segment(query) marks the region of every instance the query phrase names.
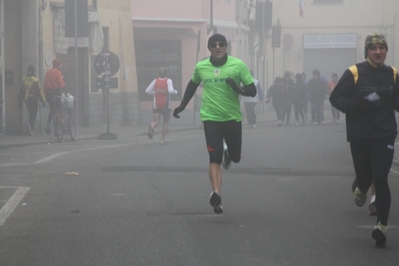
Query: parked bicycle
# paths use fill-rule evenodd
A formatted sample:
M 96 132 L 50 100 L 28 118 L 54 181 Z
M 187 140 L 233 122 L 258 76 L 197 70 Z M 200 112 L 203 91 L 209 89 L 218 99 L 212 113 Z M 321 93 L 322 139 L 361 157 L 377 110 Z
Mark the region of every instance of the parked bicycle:
M 70 135 L 72 141 L 77 141 L 77 123 L 76 123 L 73 110 L 75 109 L 75 97 L 68 93 L 66 96 L 62 93 L 61 100 L 61 104 L 60 108 L 56 111 L 54 122 L 55 134 L 59 142 L 63 142 L 66 135 Z

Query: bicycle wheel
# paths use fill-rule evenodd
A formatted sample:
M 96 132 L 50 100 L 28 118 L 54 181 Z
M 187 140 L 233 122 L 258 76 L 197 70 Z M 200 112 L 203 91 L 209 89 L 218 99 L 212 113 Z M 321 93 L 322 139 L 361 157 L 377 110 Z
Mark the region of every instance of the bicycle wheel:
M 71 137 L 72 142 L 73 141 L 76 141 L 78 137 L 78 133 L 77 126 L 75 122 L 75 120 L 71 112 L 72 111 L 68 111 L 68 132 Z
M 62 111 L 60 111 L 56 113 L 56 117 L 54 118 L 55 134 L 59 142 L 64 142 L 65 138 L 65 128 L 64 130 L 65 125 L 62 113 Z

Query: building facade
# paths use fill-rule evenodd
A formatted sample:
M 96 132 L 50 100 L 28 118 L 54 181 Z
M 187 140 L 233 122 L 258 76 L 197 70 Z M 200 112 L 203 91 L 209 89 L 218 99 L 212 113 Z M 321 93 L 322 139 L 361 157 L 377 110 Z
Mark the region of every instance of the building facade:
M 267 38 L 266 45 L 266 52 L 269 72 L 267 73 L 270 81 L 276 76 L 282 76 L 286 69 L 294 73 L 305 71 L 307 78 L 311 77 L 312 70 L 316 68 L 320 70 L 321 74 L 331 79 L 331 73 L 336 73 L 340 76 L 351 65 L 364 60 L 364 41 L 367 35 L 376 32 L 384 34 L 388 41 L 389 49 L 386 64 L 397 66 L 399 62 L 399 55 L 396 47 L 399 34 L 399 2 L 394 0 L 295 0 L 288 1 L 280 0 L 273 0 L 273 24 L 275 25 L 279 19 L 281 26 L 281 47 L 273 49 L 271 45 L 272 37 Z
M 65 0 L 0 0 L 1 59 L 2 85 L 0 98 L 3 102 L 1 118 L 2 132 L 6 134 L 24 134 L 24 126 L 27 122 L 28 114 L 25 106 L 22 111 L 17 108 L 17 94 L 21 80 L 26 73 L 27 66 L 33 64 L 37 70 L 37 74 L 42 84 L 46 70 L 52 68 L 52 59 L 59 58 L 63 63 L 62 73 L 65 79 L 66 85 L 62 92 L 76 95 L 79 122 L 79 126 L 102 125 L 105 121 L 105 101 L 106 89 L 98 88 L 96 80 L 99 76 L 92 67 L 93 60 L 100 52 L 107 51 L 115 53 L 119 59 L 120 68 L 114 77 L 118 78 L 118 88 L 110 89 L 110 115 L 112 124 L 129 125 L 140 123 L 139 107 L 133 34 L 131 25 L 130 2 L 126 0 L 109 1 L 105 0 L 78 0 L 88 4 L 89 37 L 76 39 L 79 48 L 75 49 L 75 38 L 65 38 L 66 19 L 65 14 Z M 48 107 L 39 110 L 38 122 L 34 132 L 41 133 L 48 116 Z
M 145 95 L 145 89 L 157 75 L 159 67 L 168 67 L 169 77 L 173 81 L 175 89 L 183 92 L 190 79 L 196 63 L 209 55 L 207 44 L 208 37 L 215 33 L 220 33 L 226 36 L 228 43 L 228 53 L 239 57 L 248 64 L 251 62 L 250 50 L 253 45 L 249 43 L 250 30 L 247 21 L 240 21 L 239 7 L 241 3 L 248 9 L 250 1 L 232 0 L 187 0 L 183 1 L 177 0 L 164 1 L 152 0 L 143 1 L 137 0 L 131 0 L 131 7 L 137 63 L 138 86 L 139 88 L 141 112 L 143 119 L 148 123 L 151 119 L 151 107 L 152 95 Z M 172 108 L 179 104 L 182 96 L 178 95 L 172 97 Z M 186 109 L 195 112 L 195 100 L 192 100 Z M 177 121 L 175 119 L 172 123 L 188 123 L 183 119 L 192 116 L 186 115 Z M 202 95 L 201 88 L 197 88 L 197 95 Z M 246 17 L 250 14 L 246 12 Z
M 177 69 L 172 68 L 172 78 L 178 89 L 184 89 L 191 76 L 191 72 L 197 61 L 209 55 L 206 46 L 206 40 L 212 33 L 219 32 L 225 35 L 229 42 L 229 53 L 242 59 L 253 71 L 265 90 L 272 85 L 275 76 L 281 76 L 287 70 L 293 73 L 305 72 L 310 79 L 313 69 L 319 69 L 324 76 L 330 79 L 333 72 L 340 76 L 348 66 L 364 60 L 364 40 L 367 35 L 376 32 L 384 34 L 390 46 L 386 64 L 399 65 L 399 57 L 395 42 L 399 37 L 399 1 L 391 0 L 216 0 L 157 1 L 153 0 L 145 1 L 131 0 L 132 15 L 137 51 L 144 51 L 153 40 L 161 47 L 165 47 L 163 41 L 170 41 L 176 55 Z M 148 110 L 150 97 L 143 93 L 147 85 L 156 75 L 156 68 L 159 64 L 156 56 L 149 60 L 142 56 L 137 62 L 140 97 L 142 110 Z M 260 3 L 271 2 L 272 6 L 271 11 L 267 10 L 259 11 Z M 273 26 L 281 25 L 281 34 L 273 36 Z M 263 22 L 271 18 L 271 27 L 263 28 Z M 168 54 L 161 49 L 151 48 L 155 53 Z M 192 100 L 188 108 L 194 108 Z M 137 52 L 144 57 L 145 53 Z

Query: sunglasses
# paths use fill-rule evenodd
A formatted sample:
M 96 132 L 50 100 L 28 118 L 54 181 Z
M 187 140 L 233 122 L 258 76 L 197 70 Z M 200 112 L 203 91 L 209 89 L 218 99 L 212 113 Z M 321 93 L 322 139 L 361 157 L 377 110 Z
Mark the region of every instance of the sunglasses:
M 212 48 L 216 48 L 218 45 L 221 49 L 222 48 L 226 46 L 226 43 L 224 42 L 213 42 L 215 43 L 211 43 L 210 46 Z

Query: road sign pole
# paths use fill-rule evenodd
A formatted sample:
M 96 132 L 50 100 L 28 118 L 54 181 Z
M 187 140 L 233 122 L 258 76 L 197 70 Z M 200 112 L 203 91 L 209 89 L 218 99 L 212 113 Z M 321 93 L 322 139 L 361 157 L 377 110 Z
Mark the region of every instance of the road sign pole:
M 77 33 L 77 1 L 79 0 L 74 0 L 74 32 L 75 52 L 75 100 L 76 112 L 75 117 L 77 133 L 77 138 L 79 134 L 79 115 L 78 92 L 78 52 Z
M 117 139 L 117 134 L 110 133 L 110 103 L 109 99 L 110 95 L 109 89 L 118 87 L 118 78 L 110 78 L 114 75 L 119 71 L 119 59 L 114 53 L 107 51 L 109 52 L 102 52 L 96 56 L 93 63 L 94 69 L 101 78 L 97 78 L 97 83 L 101 88 L 106 90 L 106 101 L 107 129 L 107 133 L 100 134 L 99 139 Z
M 110 132 L 110 88 L 112 87 L 111 84 L 111 79 L 109 74 L 105 74 L 103 77 L 103 89 L 106 90 L 106 105 L 107 125 L 107 133 L 100 134 L 99 138 L 102 139 L 116 139 L 118 138 L 117 134 L 113 133 Z
M 107 75 L 106 74 L 104 79 L 105 81 L 105 88 L 107 92 L 106 91 L 107 98 L 106 96 L 107 112 L 107 134 L 110 135 L 110 104 L 109 97 L 110 99 L 109 86 L 109 76 Z

